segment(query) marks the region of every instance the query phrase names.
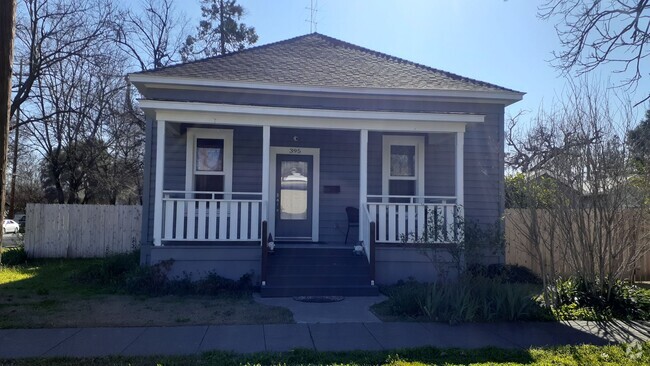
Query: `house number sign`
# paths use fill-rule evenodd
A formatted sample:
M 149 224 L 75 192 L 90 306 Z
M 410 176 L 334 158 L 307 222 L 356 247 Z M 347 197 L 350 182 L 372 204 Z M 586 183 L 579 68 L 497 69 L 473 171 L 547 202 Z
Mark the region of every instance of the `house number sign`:
M 290 154 L 299 154 L 301 153 L 301 149 L 299 148 L 290 148 L 289 151 Z

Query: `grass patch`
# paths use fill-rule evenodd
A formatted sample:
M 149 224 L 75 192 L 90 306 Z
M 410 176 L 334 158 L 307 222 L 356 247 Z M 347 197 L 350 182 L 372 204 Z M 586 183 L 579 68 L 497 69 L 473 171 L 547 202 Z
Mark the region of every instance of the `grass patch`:
M 237 292 L 232 289 L 240 282 L 221 279 L 213 276 L 204 281 L 193 284 L 185 280 L 166 284 L 163 291 L 145 291 L 154 287 L 147 276 L 149 269 L 139 267 L 137 253 L 100 259 L 58 259 L 29 261 L 25 264 L 0 268 L 0 328 L 84 327 L 105 326 L 171 326 L 181 324 L 256 324 L 293 323 L 293 316 L 289 310 L 260 304 L 254 301 L 250 290 Z M 144 283 L 147 287 L 134 286 L 138 283 Z M 128 289 L 129 280 L 133 287 Z
M 616 365 L 646 365 L 650 363 L 650 344 L 603 346 L 568 346 L 555 348 L 522 350 L 510 350 L 491 348 L 469 350 L 451 349 L 421 348 L 391 351 L 320 352 L 308 350 L 297 350 L 285 353 L 263 353 L 244 355 L 222 352 L 211 352 L 193 356 L 147 357 L 112 357 L 85 359 L 32 359 L 9 361 L 0 363 L 13 366 L 32 365 L 50 365 L 54 366 L 73 365 L 134 365 L 190 365 L 342 365 L 378 365 L 401 366 L 436 365 Z

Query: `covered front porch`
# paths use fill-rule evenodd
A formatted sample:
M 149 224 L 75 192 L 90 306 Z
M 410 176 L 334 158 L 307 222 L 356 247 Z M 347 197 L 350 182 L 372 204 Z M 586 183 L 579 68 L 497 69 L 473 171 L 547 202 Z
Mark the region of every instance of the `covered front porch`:
M 362 244 L 368 254 L 370 242 L 393 244 L 408 242 L 450 243 L 458 240 L 456 225 L 463 217 L 463 198 L 464 132 L 467 123 L 482 123 L 482 115 L 315 110 L 151 101 L 142 101 L 143 109 L 155 112 L 155 141 L 151 151 L 155 158 L 152 229 L 154 246 L 246 244 L 259 245 L 268 238 L 263 236 L 262 221 L 275 241 L 342 245 Z M 351 219 L 346 214 L 347 206 L 358 210 L 358 227 L 347 236 Z M 426 230 L 433 222 L 436 228 L 433 233 Z M 374 232 L 369 231 L 372 222 L 375 228 Z

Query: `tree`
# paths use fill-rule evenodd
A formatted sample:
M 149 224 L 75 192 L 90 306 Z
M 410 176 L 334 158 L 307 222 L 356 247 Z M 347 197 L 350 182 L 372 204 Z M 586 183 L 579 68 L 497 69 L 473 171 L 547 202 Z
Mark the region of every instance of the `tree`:
M 188 36 L 181 50 L 181 54 L 184 62 L 192 59 L 220 55 L 241 50 L 257 42 L 258 38 L 254 27 L 250 27 L 240 21 L 245 12 L 242 6 L 237 4 L 237 0 L 201 0 L 202 19 L 200 22 L 195 35 Z
M 9 128 L 11 116 L 10 111 L 10 105 L 12 85 L 12 66 L 14 54 L 15 23 L 16 11 L 16 4 L 15 0 L 10 0 L 0 2 L 0 150 L 0 187 L 2 187 L 0 194 L 0 219 L 4 219 L 6 195 L 4 187 L 6 186 L 7 151 L 8 151 Z M 0 236 L 0 267 L 2 264 L 2 239 Z
M 557 183 L 551 194 L 540 196 L 539 184 L 534 175 L 528 174 L 518 184 L 517 199 L 523 208 L 512 213 L 513 232 L 522 239 L 519 246 L 534 259 L 545 285 L 545 302 L 550 306 L 558 303 L 554 285 L 561 276 L 575 276 L 584 283 L 590 293 L 608 300 L 616 283 L 631 275 L 637 261 L 650 250 L 650 233 L 646 224 L 650 221 L 650 202 L 639 198 L 638 187 L 632 178 L 634 172 L 626 138 L 634 117 L 626 112 L 619 114 L 614 111 L 630 111 L 630 106 L 610 106 L 611 96 L 604 90 L 584 82 L 572 85 L 571 92 L 549 112 L 540 112 L 528 131 L 513 132 L 517 121 L 511 122 L 507 140 L 511 150 L 508 160 L 514 168 L 521 170 L 533 168 L 532 172 L 547 172 Z
M 142 0 L 140 12 L 131 8 L 120 11 L 120 16 L 114 21 L 113 28 L 115 42 L 125 51 L 128 56 L 135 60 L 140 70 L 156 69 L 170 65 L 178 61 L 185 31 L 185 20 L 183 15 L 179 15 L 173 4 L 172 0 Z
M 604 64 L 613 64 L 617 67 L 616 71 L 628 75 L 621 85 L 634 87 L 643 75 L 642 62 L 649 54 L 646 46 L 650 40 L 650 2 L 646 0 L 623 0 L 619 1 L 583 0 L 547 0 L 540 8 L 540 17 L 544 19 L 559 19 L 556 25 L 556 31 L 563 49 L 555 54 L 556 66 L 561 70 L 567 72 L 574 70 L 580 75 L 587 73 Z M 637 104 L 650 99 L 649 95 Z
M 47 73 L 49 69 L 75 56 L 86 56 L 90 50 L 99 50 L 109 38 L 109 29 L 114 13 L 110 0 L 22 0 L 23 6 L 20 10 L 16 31 L 16 57 L 27 61 L 27 66 L 21 83 L 15 87 L 11 108 L 11 116 L 15 114 L 17 108 L 29 98 L 38 79 L 42 75 Z M 20 122 L 26 125 L 32 121 L 28 119 Z
M 645 118 L 633 129 L 628 132 L 628 140 L 632 156 L 636 163 L 639 171 L 647 173 L 650 168 L 650 109 L 645 113 Z

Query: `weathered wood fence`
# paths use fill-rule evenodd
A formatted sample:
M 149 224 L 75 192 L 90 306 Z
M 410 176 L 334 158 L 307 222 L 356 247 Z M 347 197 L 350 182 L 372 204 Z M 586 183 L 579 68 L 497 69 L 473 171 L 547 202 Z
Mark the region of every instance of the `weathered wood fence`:
M 142 216 L 142 206 L 84 205 L 33 204 L 28 204 L 26 212 L 25 249 L 31 258 L 78 258 L 103 257 L 107 255 L 132 251 L 140 246 L 140 240 Z
M 528 215 L 527 210 L 513 209 L 507 209 L 505 216 L 505 234 L 506 238 L 505 259 L 507 264 L 514 264 L 524 266 L 531 269 L 536 273 L 540 273 L 539 265 L 532 254 L 523 248 L 531 248 L 527 238 L 519 233 L 517 227 L 523 227 L 523 219 L 521 215 Z M 650 281 L 650 252 L 638 260 L 635 267 L 629 270 L 630 276 L 634 275 L 635 280 L 640 281 Z M 559 273 L 569 273 L 570 271 L 566 258 L 562 254 L 564 249 L 556 245 L 554 265 L 556 269 Z M 548 234 L 548 228 L 544 228 L 544 225 L 548 225 L 550 221 L 541 219 L 540 223 L 542 227 L 542 233 Z M 645 223 L 646 227 L 650 227 L 650 223 Z M 548 261 L 548 252 L 544 254 Z M 545 215 L 541 211 L 539 215 Z M 544 239 L 548 240 L 548 236 Z

